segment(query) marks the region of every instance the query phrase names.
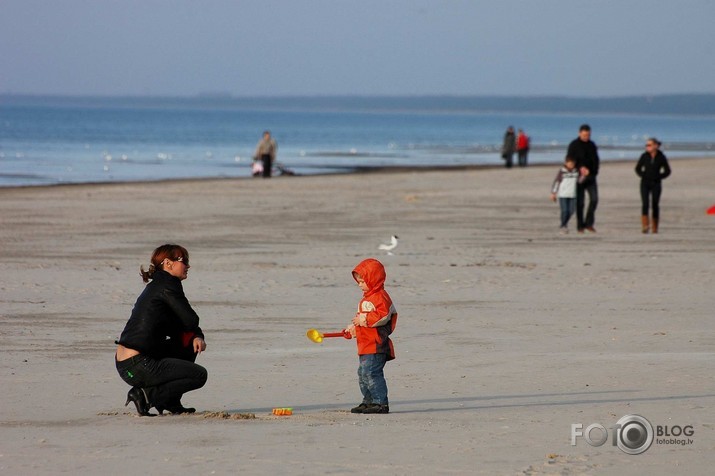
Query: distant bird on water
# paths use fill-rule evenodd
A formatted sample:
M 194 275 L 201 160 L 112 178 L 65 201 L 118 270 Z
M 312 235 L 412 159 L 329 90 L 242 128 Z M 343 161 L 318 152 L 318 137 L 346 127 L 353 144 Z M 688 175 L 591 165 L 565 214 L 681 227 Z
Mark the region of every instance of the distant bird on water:
M 378 249 L 387 252 L 387 255 L 393 255 L 392 250 L 393 250 L 397 247 L 398 243 L 398 236 L 394 235 L 392 235 L 390 240 L 390 244 L 384 244 L 384 243 L 379 245 Z

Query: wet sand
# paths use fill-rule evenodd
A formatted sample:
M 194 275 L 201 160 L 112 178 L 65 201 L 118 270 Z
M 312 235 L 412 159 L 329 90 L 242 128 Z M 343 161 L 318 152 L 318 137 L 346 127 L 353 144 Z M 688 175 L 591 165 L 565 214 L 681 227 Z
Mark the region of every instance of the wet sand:
M 601 170 L 597 233 L 558 235 L 558 207 L 547 198 L 556 167 L 380 173 L 335 176 L 0 189 L 0 429 L 0 473 L 35 474 L 237 474 L 360 474 L 371 472 L 401 474 L 706 474 L 715 462 L 715 336 L 712 331 L 715 217 L 704 213 L 715 201 L 715 159 L 672 160 L 673 175 L 663 183 L 661 234 L 641 235 L 638 183 L 631 163 L 606 163 Z M 185 395 L 183 403 L 214 415 L 139 417 L 123 405 L 128 388 L 113 369 L 114 342 L 143 286 L 137 271 L 157 245 L 175 241 L 189 248 L 192 266 L 184 290 L 201 317 L 209 348 L 197 360 L 210 371 L 206 388 Z M 330 338 L 318 346 L 304 336 L 308 328 L 336 331 L 348 323 L 361 296 L 349 273 L 358 261 L 373 255 L 387 267 L 387 285 L 401 316 L 394 338 L 398 358 L 386 367 L 392 414 L 371 416 L 351 415 L 348 409 L 359 402 L 355 342 Z M 645 453 L 632 457 L 610 443 L 594 448 L 581 438 L 571 446 L 571 424 L 612 426 L 625 414 L 641 414 L 655 426 L 693 426 L 692 445 L 653 444 Z M 401 241 L 392 257 L 376 249 L 394 233 Z M 272 416 L 272 407 L 293 407 L 293 417 Z M 255 413 L 256 419 L 227 418 L 222 414 Z

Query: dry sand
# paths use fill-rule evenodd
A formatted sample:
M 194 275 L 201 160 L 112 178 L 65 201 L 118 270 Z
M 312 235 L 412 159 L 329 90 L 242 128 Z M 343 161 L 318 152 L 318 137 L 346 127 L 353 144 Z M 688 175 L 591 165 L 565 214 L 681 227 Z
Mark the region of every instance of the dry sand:
M 712 331 L 715 218 L 704 213 L 715 202 L 715 160 L 673 160 L 674 175 L 664 183 L 661 235 L 640 234 L 638 182 L 629 163 L 603 165 L 596 234 L 559 236 L 557 207 L 547 197 L 557 167 L 431 172 L 409 172 L 340 176 L 0 189 L 0 474 L 568 474 L 708 474 L 715 463 L 715 336 Z M 122 405 L 128 388 L 113 369 L 114 342 L 143 286 L 137 272 L 155 246 L 174 241 L 189 247 L 192 267 L 184 290 L 201 317 L 209 346 L 198 361 L 210 371 L 206 388 L 185 395 L 183 402 L 202 411 L 255 414 L 257 419 L 206 418 L 201 415 L 140 418 Z M 392 414 L 374 416 L 352 415 L 346 411 L 359 401 L 354 342 L 331 338 L 318 346 L 304 337 L 308 328 L 337 331 L 350 320 L 361 294 L 349 272 L 358 261 L 372 255 L 382 260 L 388 271 L 387 287 L 401 315 L 394 337 L 398 358 L 386 367 Z M 624 414 L 641 414 L 655 425 L 694 425 L 693 445 L 681 446 L 655 444 L 643 454 L 631 457 L 609 443 L 595 448 L 581 439 L 571 447 L 571 423 L 613 425 Z M 376 251 L 394 233 L 401 238 L 394 257 Z M 294 416 L 273 417 L 271 408 L 291 406 Z

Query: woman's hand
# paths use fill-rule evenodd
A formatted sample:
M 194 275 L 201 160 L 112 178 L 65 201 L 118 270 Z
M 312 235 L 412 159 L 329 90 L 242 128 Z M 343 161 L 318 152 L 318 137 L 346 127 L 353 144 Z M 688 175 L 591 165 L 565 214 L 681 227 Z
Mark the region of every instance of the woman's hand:
M 205 342 L 202 338 L 198 337 L 197 337 L 193 339 L 193 349 L 196 354 L 199 354 L 206 349 L 207 346 Z

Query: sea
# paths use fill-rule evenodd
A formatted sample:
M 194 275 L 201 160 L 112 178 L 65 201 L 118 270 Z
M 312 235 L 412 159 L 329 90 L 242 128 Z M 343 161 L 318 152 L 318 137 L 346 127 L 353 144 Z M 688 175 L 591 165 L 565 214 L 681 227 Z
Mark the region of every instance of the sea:
M 499 151 L 507 126 L 523 129 L 531 139 L 530 164 L 561 163 L 569 142 L 576 137 L 580 124 L 589 123 L 602 160 L 637 160 L 647 137 L 655 136 L 663 142 L 663 150 L 670 159 L 715 155 L 715 115 L 540 111 L 455 108 L 458 99 L 422 101 L 403 98 L 393 105 L 379 97 L 327 101 L 314 98 L 274 98 L 262 101 L 218 97 L 170 98 L 48 98 L 30 97 L 0 97 L 0 187 L 208 178 L 250 178 L 253 153 L 264 130 L 270 130 L 278 144 L 277 161 L 283 171 L 299 175 L 344 173 L 383 168 L 406 167 L 453 167 L 479 165 L 503 165 Z

